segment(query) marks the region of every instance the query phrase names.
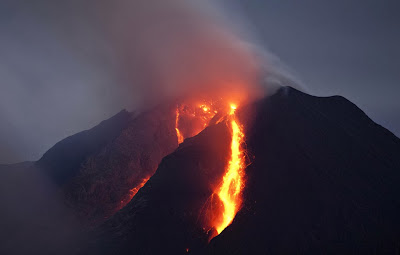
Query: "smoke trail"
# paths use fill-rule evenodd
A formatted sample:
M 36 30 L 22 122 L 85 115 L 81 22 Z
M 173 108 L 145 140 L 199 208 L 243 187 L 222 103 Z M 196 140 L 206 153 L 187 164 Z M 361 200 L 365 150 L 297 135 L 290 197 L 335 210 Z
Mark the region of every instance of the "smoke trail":
M 240 8 L 232 8 L 232 1 L 184 0 L 69 0 L 41 0 L 34 3 L 27 0 L 6 0 L 1 3 L 1 10 L 6 14 L 16 11 L 16 15 L 3 15 L 4 23 L 0 28 L 5 40 L 0 50 L 3 57 L 0 64 L 1 82 L 3 90 L 0 116 L 7 124 L 0 129 L 0 138 L 2 142 L 0 162 L 16 162 L 22 160 L 36 160 L 53 144 L 65 137 L 92 126 L 121 109 L 139 110 L 179 97 L 208 93 L 218 96 L 228 93 L 237 97 L 236 101 L 263 95 L 264 91 L 258 84 L 267 84 L 269 93 L 273 92 L 271 85 L 278 84 L 288 77 L 276 60 L 256 39 L 256 32 L 240 13 Z M 38 132 L 32 133 L 32 128 Z
M 181 96 L 202 93 L 211 93 L 216 96 L 229 92 L 239 100 L 245 100 L 261 93 L 257 85 L 262 73 L 260 56 L 246 38 L 230 24 L 229 20 L 217 6 L 207 1 L 157 0 L 137 0 L 129 2 L 125 1 L 113 2 L 111 7 L 106 4 L 101 8 L 109 14 L 105 20 L 108 28 L 109 37 L 117 55 L 117 59 L 127 84 L 127 96 L 138 105 L 150 105 Z

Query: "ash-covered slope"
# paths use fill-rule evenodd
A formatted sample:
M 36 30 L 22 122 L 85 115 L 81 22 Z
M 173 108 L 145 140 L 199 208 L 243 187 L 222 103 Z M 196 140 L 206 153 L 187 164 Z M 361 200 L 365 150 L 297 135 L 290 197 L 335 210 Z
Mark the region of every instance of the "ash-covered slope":
M 97 230 L 98 237 L 84 253 L 125 254 L 176 254 L 189 252 L 203 254 L 237 254 L 292 253 L 301 254 L 379 252 L 397 252 L 400 244 L 400 140 L 391 133 L 371 120 L 351 102 L 339 96 L 324 98 L 310 96 L 291 88 L 287 87 L 281 89 L 274 95 L 238 111 L 237 115 L 245 125 L 247 149 L 253 163 L 246 169 L 247 179 L 244 196 L 244 205 L 230 225 L 207 245 L 208 234 L 201 228 L 205 202 L 212 193 L 211 187 L 217 183 L 225 166 L 229 137 L 225 123 L 210 126 L 197 136 L 187 140 L 173 153 L 164 158 L 156 173 L 127 206 L 111 218 Z
M 208 235 L 203 229 L 205 205 L 224 172 L 225 167 L 228 157 L 230 140 L 229 131 L 223 122 L 211 128 L 207 128 L 196 137 L 187 139 L 175 152 L 164 158 L 155 174 L 137 194 L 128 205 L 116 214 L 97 230 L 98 238 L 93 246 L 82 253 L 86 254 L 178 254 L 186 252 L 186 248 L 202 248 L 207 244 Z
M 384 128 L 376 124 L 351 102 L 340 96 L 324 98 L 310 96 L 290 88 L 282 88 L 274 96 L 257 104 L 257 112 L 254 124 L 247 132 L 247 146 L 255 158 L 252 165 L 247 168 L 248 181 L 246 187 L 245 206 L 238 214 L 233 224 L 212 241 L 207 250 L 212 254 L 239 254 L 282 253 L 310 254 L 333 253 L 338 254 L 368 252 L 388 252 L 394 254 L 399 251 L 400 243 L 400 167 L 400 140 Z
M 79 168 L 79 174 L 63 188 L 67 202 L 79 215 L 81 219 L 93 226 L 99 224 L 119 210 L 129 202 L 132 197 L 132 190 L 153 175 L 162 159 L 176 149 L 178 145 L 175 129 L 175 109 L 164 105 L 147 112 L 140 114 L 132 120 L 128 124 L 113 141 L 107 144 L 98 152 L 88 156 Z
M 128 203 L 132 197 L 132 190 L 155 172 L 162 158 L 169 154 L 178 147 L 175 129 L 175 108 L 171 105 L 164 105 L 136 115 L 126 111 L 122 111 L 108 120 L 104 121 L 92 129 L 78 133 L 61 141 L 45 153 L 43 157 L 33 164 L 48 176 L 59 188 L 68 207 L 72 208 L 76 215 L 83 225 L 94 226 L 102 222 Z
M 66 138 L 59 142 L 51 148 L 43 155 L 41 159 L 34 164 L 41 169 L 56 183 L 61 185 L 66 183 L 79 172 L 79 168 L 89 156 L 98 152 L 103 147 L 114 140 L 127 126 L 131 118 L 131 114 L 124 110 L 109 119 L 102 122 L 93 128 L 76 134 Z
M 164 105 L 149 111 L 136 115 L 123 111 L 93 128 L 65 139 L 58 143 L 52 148 L 37 162 L 29 162 L 12 165 L 0 165 L 0 200 L 3 206 L 0 215 L 0 254 L 75 254 L 78 247 L 77 243 L 84 237 L 88 226 L 92 227 L 102 222 L 130 201 L 131 191 L 143 178 L 147 178 L 153 174 L 164 156 L 169 154 L 178 147 L 177 139 L 175 131 L 175 107 Z

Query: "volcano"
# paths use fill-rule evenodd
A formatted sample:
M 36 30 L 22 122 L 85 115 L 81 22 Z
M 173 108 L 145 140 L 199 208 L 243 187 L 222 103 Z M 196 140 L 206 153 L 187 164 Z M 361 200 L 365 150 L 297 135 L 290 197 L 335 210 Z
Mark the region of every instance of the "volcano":
M 357 107 L 343 97 L 337 96 L 324 98 L 311 96 L 290 87 L 282 87 L 273 95 L 237 110 L 237 118 L 244 124 L 245 146 L 248 160 L 243 195 L 243 203 L 231 224 L 219 234 L 209 223 L 210 214 L 219 204 L 211 201 L 217 185 L 229 160 L 230 130 L 226 120 L 209 126 L 199 134 L 186 140 L 174 151 L 163 158 L 155 173 L 126 206 L 102 224 L 92 230 L 93 238 L 83 253 L 104 254 L 253 254 L 285 253 L 308 254 L 332 253 L 336 254 L 353 253 L 388 252 L 394 254 L 400 250 L 400 221 L 398 216 L 400 212 L 400 140 L 386 129 L 375 123 Z
M 42 171 L 58 185 L 67 204 L 77 215 L 87 236 L 76 251 L 81 254 L 278 254 L 284 253 L 311 254 L 383 253 L 396 254 L 400 248 L 400 139 L 374 122 L 356 106 L 341 96 L 317 97 L 306 94 L 290 87 L 282 87 L 271 96 L 237 108 L 229 114 L 223 110 L 201 105 L 200 110 L 174 103 L 161 106 L 139 114 L 124 111 L 94 128 L 63 140 L 47 152 L 42 159 L 34 164 L 36 171 Z M 228 192 L 236 190 L 232 216 L 222 228 L 218 222 L 228 215 L 226 201 L 220 196 L 225 185 Z M 235 164 L 239 177 L 226 184 L 228 170 Z

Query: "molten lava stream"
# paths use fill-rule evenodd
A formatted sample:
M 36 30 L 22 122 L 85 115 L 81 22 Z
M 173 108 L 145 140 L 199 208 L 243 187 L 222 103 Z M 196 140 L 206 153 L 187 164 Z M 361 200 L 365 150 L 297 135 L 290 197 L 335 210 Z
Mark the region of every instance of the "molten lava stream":
M 184 138 L 181 133 L 178 127 L 179 119 L 179 109 L 177 109 L 176 112 L 176 117 L 175 128 L 178 140 L 178 144 L 181 144 L 184 140 Z
M 130 190 L 128 196 L 129 196 L 128 199 L 123 200 L 121 201 L 121 205 L 120 209 L 121 209 L 127 204 L 131 201 L 136 194 L 147 182 L 150 178 L 151 177 L 144 177 L 141 182 L 135 187 Z
M 175 128 L 178 141 L 178 144 L 181 144 L 185 138 L 192 137 L 198 134 L 208 126 L 210 122 L 219 111 L 218 104 L 216 104 L 212 101 L 203 100 L 200 104 L 196 103 L 182 103 L 177 105 L 175 123 Z
M 232 134 L 231 151 L 231 157 L 225 174 L 223 177 L 222 183 L 218 190 L 217 194 L 223 205 L 222 216 L 222 221 L 218 222 L 215 227 L 215 228 L 219 235 L 229 224 L 231 224 L 242 203 L 242 192 L 244 185 L 244 179 L 245 157 L 243 150 L 241 149 L 241 145 L 244 139 L 244 135 L 242 129 L 235 116 L 236 105 L 231 105 L 230 120 Z
M 178 144 L 180 144 L 184 141 L 185 137 L 191 137 L 196 135 L 207 127 L 210 121 L 218 112 L 212 101 L 203 101 L 202 104 L 186 104 L 178 105 L 176 110 L 175 123 L 175 128 L 178 141 Z M 140 183 L 129 191 L 128 198 L 121 201 L 121 207 L 120 209 L 130 202 L 133 197 L 135 196 L 139 189 L 143 187 L 150 178 L 151 177 L 147 177 L 142 179 L 141 183 Z M 186 118 L 190 115 L 189 122 L 196 122 L 199 124 L 194 125 L 195 129 L 188 133 L 188 128 L 183 127 L 185 128 L 181 131 L 179 125 L 180 118 Z M 193 129 L 193 126 L 190 125 L 189 126 Z

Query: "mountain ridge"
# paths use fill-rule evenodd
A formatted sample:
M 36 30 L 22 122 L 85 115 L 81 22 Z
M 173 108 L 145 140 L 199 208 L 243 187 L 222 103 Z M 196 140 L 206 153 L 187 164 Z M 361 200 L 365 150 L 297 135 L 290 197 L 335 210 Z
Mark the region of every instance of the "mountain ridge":
M 244 193 L 244 205 L 230 225 L 207 245 L 208 234 L 197 220 L 204 216 L 195 210 L 212 194 L 210 187 L 199 188 L 197 182 L 213 183 L 216 176 L 206 175 L 207 168 L 200 168 L 197 162 L 178 163 L 196 157 L 206 157 L 210 169 L 221 169 L 213 158 L 218 154 L 194 153 L 208 140 L 214 142 L 208 145 L 211 149 L 228 138 L 220 140 L 212 132 L 225 132 L 222 124 L 210 126 L 198 135 L 185 141 L 178 149 L 163 159 L 156 173 L 127 206 L 108 220 L 95 231 L 97 251 L 103 254 L 129 254 L 136 251 L 142 254 L 154 254 L 163 253 L 184 254 L 188 250 L 194 254 L 297 253 L 304 254 L 369 252 L 374 251 L 395 251 L 399 247 L 400 233 L 400 221 L 397 216 L 400 211 L 400 157 L 400 140 L 390 132 L 375 123 L 361 110 L 345 98 L 338 96 L 323 98 L 311 96 L 287 86 L 278 90 L 274 95 L 238 109 L 237 115 L 241 123 L 247 123 L 245 129 L 247 150 L 253 161 L 246 169 L 246 185 Z M 173 183 L 180 192 L 174 193 L 162 180 L 180 180 L 184 176 L 184 182 L 178 181 Z M 194 169 L 203 177 L 193 180 L 184 173 L 189 169 Z M 188 194 L 189 198 L 182 198 L 183 194 Z M 189 200 L 198 202 L 181 202 Z
M 207 202 L 225 169 L 230 136 L 225 121 L 213 123 L 200 133 L 178 145 L 175 129 L 175 107 L 171 106 L 160 106 L 132 117 L 131 113 L 124 111 L 100 124 L 108 132 L 97 132 L 98 126 L 78 134 L 96 139 L 99 134 L 108 134 L 93 144 L 86 144 L 89 149 L 76 152 L 72 150 L 92 139 L 86 138 L 61 141 L 46 153 L 43 161 L 10 166 L 1 166 L 3 175 L 16 168 L 24 168 L 32 174 L 36 171 L 47 174 L 62 192 L 64 201 L 81 219 L 79 236 L 89 231 L 89 240 L 83 237 L 78 248 L 80 254 L 132 254 L 189 253 L 198 254 L 294 253 L 298 254 L 396 252 L 400 246 L 400 220 L 397 216 L 400 212 L 400 139 L 388 130 L 373 121 L 353 103 L 341 96 L 323 97 L 312 96 L 290 87 L 282 87 L 270 96 L 237 109 L 236 116 L 244 126 L 247 153 L 250 163 L 246 169 L 246 184 L 243 195 L 244 203 L 231 225 L 210 241 L 214 231 L 207 225 L 208 209 Z M 129 191 L 141 180 L 153 175 L 130 201 Z M 68 174 L 54 177 L 49 171 L 60 169 Z M 61 168 L 71 158 L 73 163 Z M 20 171 L 11 178 L 24 175 Z M 27 179 L 20 182 L 29 184 Z M 42 165 L 48 168 L 43 172 Z

